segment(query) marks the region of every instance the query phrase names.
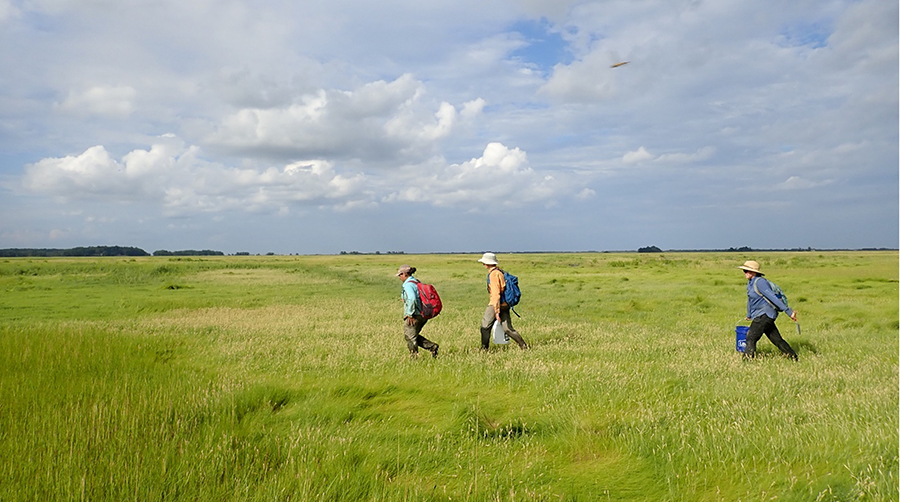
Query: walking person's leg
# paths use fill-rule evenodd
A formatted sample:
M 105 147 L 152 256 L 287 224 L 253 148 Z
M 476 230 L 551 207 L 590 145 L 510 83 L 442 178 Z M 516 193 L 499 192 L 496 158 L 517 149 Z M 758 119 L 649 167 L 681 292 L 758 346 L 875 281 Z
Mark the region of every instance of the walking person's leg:
M 411 358 L 415 358 L 418 353 L 418 347 L 417 340 L 418 336 L 418 331 L 415 322 L 413 325 L 407 324 L 404 319 L 404 336 L 407 343 L 408 348 Z
M 794 361 L 798 361 L 798 356 L 786 340 L 783 339 L 773 319 L 770 326 L 767 326 L 765 333 L 771 342 L 784 354 Z
M 763 335 L 766 328 L 768 317 L 763 314 L 752 321 L 747 333 L 745 349 L 744 348 L 743 357 L 747 359 L 753 359 L 756 355 L 756 345 Z
M 481 350 L 485 351 L 489 350 L 490 344 L 492 327 L 496 319 L 494 310 L 492 306 L 488 305 L 483 316 L 480 327 L 481 339 Z
M 416 339 L 416 345 L 425 349 L 432 353 L 432 357 L 437 357 L 439 344 L 431 341 L 422 335 L 421 336 L 421 331 L 428 320 L 420 317 L 415 317 Z
M 515 330 L 511 323 L 510 308 L 508 307 L 501 307 L 500 316 L 501 325 L 507 336 L 515 341 L 520 348 L 524 349 L 528 348 L 528 346 L 521 335 Z

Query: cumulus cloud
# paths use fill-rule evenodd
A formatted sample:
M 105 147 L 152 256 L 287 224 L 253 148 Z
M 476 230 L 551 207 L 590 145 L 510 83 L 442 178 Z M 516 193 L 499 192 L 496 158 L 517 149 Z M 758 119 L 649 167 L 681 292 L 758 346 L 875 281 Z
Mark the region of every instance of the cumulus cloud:
M 473 210 L 484 210 L 489 208 L 541 202 L 551 203 L 568 190 L 568 186 L 553 176 L 538 173 L 528 165 L 527 153 L 517 148 L 509 148 L 500 143 L 495 142 L 487 145 L 480 157 L 458 164 L 432 166 L 428 169 L 410 168 L 404 171 L 404 188 L 389 195 L 385 200 L 394 200 L 431 203 L 438 206 L 468 207 Z
M 33 192 L 46 193 L 65 200 L 89 199 L 120 202 L 147 201 L 162 205 L 168 212 L 215 211 L 239 208 L 254 210 L 296 202 L 313 202 L 352 197 L 361 185 L 362 175 L 346 176 L 335 172 L 329 163 L 316 161 L 292 163 L 281 169 L 272 168 L 261 170 L 234 168 L 202 160 L 198 146 L 187 147 L 177 138 L 167 136 L 147 150 L 135 150 L 127 154 L 118 162 L 101 146 L 91 147 L 80 155 L 45 159 L 27 167 L 23 182 L 24 186 Z
M 462 111 L 460 113 L 461 116 L 466 119 L 471 119 L 475 118 L 481 114 L 486 104 L 485 100 L 481 98 L 477 98 L 477 99 L 464 103 Z
M 63 200 L 89 199 L 122 202 L 147 201 L 161 206 L 167 214 L 177 214 L 239 210 L 255 212 L 285 212 L 294 206 L 322 206 L 344 209 L 401 201 L 465 208 L 523 204 L 541 201 L 551 203 L 569 187 L 552 176 L 539 174 L 529 167 L 526 153 L 518 148 L 509 148 L 499 143 L 489 143 L 481 156 L 460 164 L 446 164 L 441 161 L 412 165 L 375 177 L 348 169 L 339 170 L 332 161 L 320 160 L 296 161 L 283 166 L 263 169 L 236 168 L 202 160 L 199 147 L 186 145 L 174 136 L 168 135 L 146 150 L 136 149 L 116 161 L 103 146 L 91 147 L 80 155 L 45 159 L 27 167 L 23 182 L 30 191 L 48 194 Z
M 70 193 L 75 194 L 75 198 L 93 195 L 111 195 L 120 197 L 124 188 L 121 166 L 108 153 L 103 146 L 95 146 L 76 156 L 69 156 L 62 158 L 47 158 L 27 167 L 23 182 L 24 186 L 32 191 L 48 193 L 60 196 L 65 196 Z
M 371 82 L 351 91 L 323 90 L 305 95 L 289 106 L 270 108 L 245 108 L 225 118 L 206 139 L 207 144 L 239 152 L 268 152 L 276 156 L 301 157 L 355 158 L 378 161 L 405 156 L 422 158 L 432 155 L 436 146 L 434 142 L 450 135 L 461 119 L 472 120 L 480 114 L 484 106 L 484 100 L 477 99 L 463 103 L 462 113 L 452 104 L 444 101 L 431 111 L 423 100 L 425 93 L 424 85 L 408 73 L 391 82 L 381 81 Z

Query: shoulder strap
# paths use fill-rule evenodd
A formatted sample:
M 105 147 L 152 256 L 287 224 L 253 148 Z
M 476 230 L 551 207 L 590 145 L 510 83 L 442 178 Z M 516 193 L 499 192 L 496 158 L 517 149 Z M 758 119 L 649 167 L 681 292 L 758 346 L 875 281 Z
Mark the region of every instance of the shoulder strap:
M 762 277 L 756 276 L 753 281 L 753 287 L 756 293 L 760 296 L 775 309 L 779 310 L 775 304 L 761 293 L 758 287 L 757 282 L 761 279 L 766 280 Z M 771 290 L 771 285 L 770 288 Z

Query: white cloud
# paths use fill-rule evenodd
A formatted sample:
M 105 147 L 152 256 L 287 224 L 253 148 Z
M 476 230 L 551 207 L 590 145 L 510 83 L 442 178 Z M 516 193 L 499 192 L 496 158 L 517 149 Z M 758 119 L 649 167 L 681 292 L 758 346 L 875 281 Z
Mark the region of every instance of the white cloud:
M 786 180 L 776 185 L 775 188 L 779 190 L 803 190 L 810 189 L 831 184 L 833 180 L 814 181 L 797 176 L 791 176 Z
M 538 202 L 550 203 L 570 190 L 567 184 L 554 177 L 536 172 L 529 166 L 526 153 L 517 148 L 511 149 L 497 142 L 487 145 L 482 156 L 460 164 L 428 166 L 425 170 L 418 166 L 404 170 L 402 177 L 404 188 L 389 195 L 385 200 L 396 200 L 466 208 L 480 211 L 498 207 L 515 206 Z
M 435 150 L 434 142 L 451 134 L 461 118 L 471 120 L 481 113 L 484 100 L 477 99 L 464 103 L 462 114 L 451 103 L 441 102 L 429 115 L 428 104 L 423 101 L 425 86 L 408 73 L 391 82 L 377 81 L 364 85 L 352 91 L 322 90 L 302 97 L 297 103 L 277 108 L 246 108 L 228 117 L 205 139 L 208 144 L 233 151 L 265 153 L 287 157 L 308 157 L 357 158 L 375 161 L 403 157 L 429 157 Z
M 706 146 L 693 153 L 675 153 L 660 155 L 656 160 L 657 162 L 675 164 L 686 164 L 694 162 L 698 162 L 710 159 L 714 154 L 716 150 L 714 147 Z
M 102 146 L 95 146 L 76 156 L 46 159 L 27 167 L 24 186 L 34 192 L 49 194 L 65 200 L 89 199 L 122 202 L 148 201 L 158 204 L 170 213 L 213 212 L 233 209 L 253 211 L 270 211 L 295 203 L 320 204 L 330 200 L 337 204 L 347 204 L 360 197 L 368 198 L 364 189 L 364 174 L 338 174 L 328 161 L 294 162 L 281 169 L 271 168 L 260 170 L 229 167 L 201 160 L 197 146 L 187 147 L 171 137 L 167 137 L 147 150 L 135 150 L 124 156 L 121 162 L 115 161 Z
M 648 151 L 645 147 L 641 146 L 638 150 L 627 152 L 622 158 L 623 164 L 638 164 L 647 162 L 651 162 L 659 164 L 689 164 L 704 161 L 709 159 L 715 154 L 716 148 L 709 146 L 703 147 L 692 153 L 680 153 L 680 152 L 665 154 L 657 156 Z
M 315 160 L 292 162 L 281 168 L 271 167 L 263 170 L 230 167 L 201 160 L 198 146 L 185 147 L 177 138 L 166 136 L 147 150 L 133 150 L 117 162 L 102 146 L 91 147 L 80 155 L 45 159 L 27 167 L 24 186 L 34 193 L 44 193 L 65 200 L 91 199 L 122 203 L 148 201 L 158 204 L 169 214 L 184 214 L 230 210 L 257 212 L 284 212 L 294 205 L 318 206 L 348 209 L 371 206 L 384 202 L 402 201 L 463 208 L 519 205 L 536 202 L 551 203 L 569 188 L 556 177 L 538 173 L 528 166 L 526 153 L 517 148 L 511 149 L 499 143 L 488 144 L 482 156 L 460 164 L 447 165 L 439 161 L 409 166 L 373 177 L 360 172 L 339 171 L 331 161 Z
M 124 187 L 121 183 L 121 166 L 107 152 L 101 145 L 90 148 L 80 155 L 45 159 L 27 167 L 23 183 L 29 189 L 36 192 L 42 192 L 65 197 L 69 192 L 79 195 L 102 195 L 106 194 L 118 196 Z
M 654 159 L 654 155 L 647 151 L 642 145 L 638 150 L 634 151 L 628 152 L 624 155 L 622 159 L 623 163 L 628 164 L 637 164 Z
M 461 116 L 466 119 L 473 119 L 477 117 L 482 113 L 486 103 L 484 99 L 478 97 L 477 99 L 464 103 L 462 111 L 460 113 Z
M 134 110 L 134 100 L 137 94 L 136 90 L 129 86 L 118 86 L 102 85 L 93 87 L 80 92 L 71 91 L 68 96 L 60 106 L 62 110 L 78 113 L 103 115 L 108 116 L 129 116 Z
M 596 191 L 592 189 L 588 188 L 586 188 L 577 194 L 576 193 L 576 198 L 581 199 L 583 200 L 592 198 L 596 196 Z

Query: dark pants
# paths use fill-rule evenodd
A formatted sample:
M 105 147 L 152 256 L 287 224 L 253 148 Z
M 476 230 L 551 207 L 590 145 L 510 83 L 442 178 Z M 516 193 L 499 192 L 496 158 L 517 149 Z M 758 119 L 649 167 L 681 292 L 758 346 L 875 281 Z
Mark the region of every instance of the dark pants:
M 500 311 L 500 318 L 501 326 L 508 337 L 514 340 L 522 350 L 529 347 L 518 332 L 513 327 L 511 323 L 510 311 L 510 307 L 506 306 L 501 306 Z M 483 318 L 480 329 L 481 331 L 481 347 L 483 351 L 489 349 L 492 332 L 492 328 L 496 320 L 495 312 L 492 306 L 488 305 Z
M 427 320 L 418 315 L 413 316 L 414 322 L 412 325 L 406 324 L 404 319 L 404 334 L 410 354 L 414 355 L 418 353 L 418 347 L 422 347 L 426 350 L 433 351 L 437 344 L 429 340 L 420 334 L 420 333 L 427 321 Z
M 754 358 L 756 354 L 756 345 L 764 333 L 774 345 L 783 353 L 787 355 L 793 360 L 797 360 L 797 355 L 788 343 L 782 337 L 778 329 L 774 320 L 765 315 L 761 315 L 752 321 L 747 334 L 745 350 L 743 356 L 746 358 Z

